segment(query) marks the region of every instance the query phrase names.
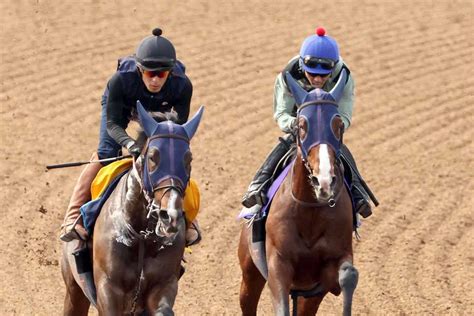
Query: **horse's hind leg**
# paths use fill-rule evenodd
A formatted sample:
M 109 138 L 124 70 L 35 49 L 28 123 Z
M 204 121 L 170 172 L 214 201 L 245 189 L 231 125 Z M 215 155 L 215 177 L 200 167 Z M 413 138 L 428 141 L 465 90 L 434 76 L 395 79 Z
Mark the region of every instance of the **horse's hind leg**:
M 256 315 L 258 302 L 266 281 L 253 262 L 248 249 L 247 237 L 248 230 L 245 225 L 242 229 L 238 251 L 239 260 L 242 272 L 242 278 L 240 290 L 240 305 L 243 315 Z
M 73 316 L 87 316 L 90 305 L 89 301 L 84 294 L 82 290 L 76 282 L 70 269 L 70 267 L 66 257 L 67 256 L 63 254 L 62 262 L 61 267 L 63 279 L 65 283 L 66 287 L 66 293 L 64 301 L 64 305 L 63 314 Z
M 339 284 L 342 290 L 343 294 L 343 315 L 346 316 L 351 315 L 352 303 L 353 294 L 357 285 L 358 281 L 358 272 L 357 270 L 350 261 L 344 261 L 339 268 Z

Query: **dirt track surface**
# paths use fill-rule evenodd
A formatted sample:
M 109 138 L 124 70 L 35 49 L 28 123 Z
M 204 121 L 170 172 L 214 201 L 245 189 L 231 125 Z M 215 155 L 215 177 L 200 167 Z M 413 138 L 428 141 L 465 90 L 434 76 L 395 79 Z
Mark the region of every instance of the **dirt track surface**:
M 192 144 L 194 156 L 193 175 L 201 184 L 203 208 L 200 218 L 204 233 L 204 241 L 188 257 L 187 271 L 181 282 L 175 309 L 178 315 L 236 315 L 240 312 L 238 298 L 240 275 L 236 253 L 240 222 L 236 221 L 240 198 L 254 172 L 281 134 L 272 118 L 272 92 L 274 78 L 290 58 L 298 53 L 301 42 L 318 25 L 323 25 L 339 41 L 341 53 L 355 78 L 357 96 L 353 124 L 344 138 L 356 157 L 362 173 L 382 203 L 374 215 L 362 223 L 362 242 L 355 242 L 355 263 L 361 274 L 355 297 L 354 314 L 474 315 L 473 268 L 473 114 L 474 110 L 473 41 L 473 6 L 471 1 L 331 1 L 317 7 L 315 1 L 224 1 L 77 1 L 38 1 L 4 1 L 0 3 L 1 42 L 0 131 L 0 195 L 1 205 L 0 254 L 0 315 L 57 315 L 61 313 L 64 290 L 59 268 L 60 244 L 57 237 L 69 196 L 80 169 L 74 168 L 45 172 L 45 164 L 86 160 L 97 146 L 101 94 L 108 79 L 113 73 L 117 58 L 133 52 L 137 43 L 156 26 L 162 26 L 165 35 L 173 41 L 194 85 L 193 113 L 201 103 L 207 105 L 204 119 Z M 320 308 L 321 314 L 341 314 L 342 298 L 328 295 Z M 273 314 L 268 293 L 265 289 L 259 308 L 261 315 Z

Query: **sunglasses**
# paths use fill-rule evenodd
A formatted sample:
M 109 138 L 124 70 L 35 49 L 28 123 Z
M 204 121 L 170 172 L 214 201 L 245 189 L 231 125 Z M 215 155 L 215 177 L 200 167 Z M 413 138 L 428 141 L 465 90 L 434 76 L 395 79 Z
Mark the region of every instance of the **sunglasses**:
M 330 75 L 332 73 L 325 74 L 321 74 L 311 73 L 306 71 L 307 74 L 312 77 L 319 77 L 317 76 L 324 78 Z
M 336 63 L 333 60 L 325 58 L 321 58 L 310 56 L 306 56 L 302 58 L 304 65 L 305 65 L 310 68 L 315 68 L 319 65 L 322 69 L 326 70 L 330 70 L 333 69 Z
M 143 75 L 149 78 L 157 77 L 160 78 L 164 78 L 168 75 L 170 71 L 168 70 L 165 71 L 161 70 L 149 71 L 151 70 L 142 70 Z

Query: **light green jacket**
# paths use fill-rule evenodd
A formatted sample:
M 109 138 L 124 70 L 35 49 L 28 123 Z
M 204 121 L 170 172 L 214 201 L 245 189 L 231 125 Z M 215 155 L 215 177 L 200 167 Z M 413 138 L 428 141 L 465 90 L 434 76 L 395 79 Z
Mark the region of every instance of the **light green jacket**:
M 281 72 L 276 78 L 274 88 L 274 100 L 273 104 L 274 118 L 283 132 L 287 133 L 291 132 L 291 126 L 296 117 L 294 116 L 295 100 L 285 82 Z M 338 108 L 346 130 L 348 129 L 351 123 L 355 96 L 354 93 L 354 82 L 353 78 L 350 74 L 345 86 L 342 97 L 338 103 Z M 335 69 L 323 87 L 323 90 L 328 92 L 334 87 L 336 83 L 334 80 L 338 75 L 344 63 L 341 57 L 335 67 Z M 288 62 L 291 62 L 300 56 L 296 56 Z

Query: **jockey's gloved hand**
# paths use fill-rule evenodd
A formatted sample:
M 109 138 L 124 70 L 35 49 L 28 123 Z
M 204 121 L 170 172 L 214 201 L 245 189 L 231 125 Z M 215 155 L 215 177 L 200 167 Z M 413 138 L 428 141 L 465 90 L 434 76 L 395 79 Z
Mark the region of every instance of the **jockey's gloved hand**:
M 127 149 L 129 153 L 133 156 L 135 160 L 139 157 L 141 153 L 141 149 L 139 147 L 134 141 L 130 141 L 126 146 Z
M 291 133 L 294 133 L 292 134 L 297 135 L 298 129 L 298 120 L 297 118 L 293 118 L 295 119 L 291 122 L 290 127 Z

